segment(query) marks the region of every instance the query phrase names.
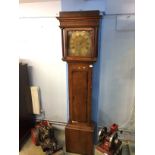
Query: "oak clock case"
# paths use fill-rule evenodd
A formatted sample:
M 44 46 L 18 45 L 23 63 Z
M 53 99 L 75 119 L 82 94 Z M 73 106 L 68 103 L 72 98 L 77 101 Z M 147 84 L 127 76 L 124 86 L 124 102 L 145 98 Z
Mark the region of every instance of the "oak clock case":
M 60 12 L 57 18 L 60 22 L 60 26 L 62 34 L 62 56 L 63 56 L 62 60 L 68 62 L 68 73 L 69 95 L 69 119 L 65 129 L 66 147 L 67 152 L 77 153 L 85 155 L 93 155 L 94 151 L 93 146 L 94 130 L 95 126 L 91 119 L 91 104 L 92 82 L 92 70 L 93 64 L 97 59 L 98 39 L 98 29 L 99 25 L 100 15 L 99 11 L 78 11 L 74 12 Z

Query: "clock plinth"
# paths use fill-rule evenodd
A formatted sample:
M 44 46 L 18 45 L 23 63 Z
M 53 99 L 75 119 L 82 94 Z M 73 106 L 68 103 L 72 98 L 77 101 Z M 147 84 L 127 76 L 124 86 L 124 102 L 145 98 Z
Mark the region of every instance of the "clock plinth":
M 94 146 L 93 142 L 94 134 L 94 129 L 95 127 L 93 123 L 92 123 L 89 125 L 74 124 L 70 124 L 70 123 L 66 126 L 65 131 L 66 147 L 66 151 L 68 152 L 81 154 L 84 155 L 93 155 L 94 153 Z
M 69 95 L 69 120 L 67 125 L 65 129 L 66 145 L 66 151 L 68 152 L 77 153 L 85 155 L 94 155 L 94 148 L 93 143 L 95 126 L 91 119 L 91 103 L 92 81 L 92 73 L 93 63 L 97 60 L 98 38 L 98 31 L 100 15 L 99 16 L 99 11 L 78 11 L 76 12 L 61 12 L 57 18 L 60 22 L 60 26 L 62 34 L 62 56 L 63 56 L 62 60 L 67 61 L 68 65 L 68 73 Z

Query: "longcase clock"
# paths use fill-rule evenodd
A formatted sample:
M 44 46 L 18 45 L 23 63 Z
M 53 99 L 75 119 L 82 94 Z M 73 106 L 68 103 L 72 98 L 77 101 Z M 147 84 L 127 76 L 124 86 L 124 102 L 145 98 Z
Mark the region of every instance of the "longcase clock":
M 98 32 L 99 22 L 100 18 L 99 11 L 77 11 L 75 12 L 61 12 L 57 18 L 60 22 L 60 26 L 62 34 L 62 53 L 63 57 L 62 60 L 68 62 L 68 73 L 69 95 L 69 119 L 65 129 L 66 147 L 67 152 L 77 153 L 85 155 L 94 155 L 93 143 L 94 131 L 95 126 L 91 119 L 91 103 L 92 81 L 92 71 L 93 63 L 97 60 L 98 46 Z

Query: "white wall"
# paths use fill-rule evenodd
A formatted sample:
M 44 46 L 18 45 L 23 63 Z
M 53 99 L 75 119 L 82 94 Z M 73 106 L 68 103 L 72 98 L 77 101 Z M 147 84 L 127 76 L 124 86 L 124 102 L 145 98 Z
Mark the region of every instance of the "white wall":
M 19 35 L 20 33 L 19 40 L 19 48 L 20 54 L 19 52 L 20 59 L 26 60 L 31 67 L 32 79 L 32 84 L 40 87 L 41 95 L 41 101 L 43 108 L 45 111 L 45 118 L 50 120 L 63 121 L 67 122 L 67 105 L 66 100 L 67 102 L 66 69 L 66 63 L 61 60 L 62 56 L 61 43 L 61 32 L 59 26 L 59 21 L 55 18 L 60 10 L 61 6 L 60 1 L 52 1 L 50 2 L 26 3 L 21 3 L 20 6 Z
M 20 3 L 19 6 L 19 16 L 22 17 L 37 17 L 35 18 L 44 17 L 54 17 L 59 15 L 59 11 L 61 10 L 61 4 L 60 0 L 54 0 L 50 1 L 41 2 L 25 3 Z M 33 0 L 29 0 L 31 1 Z

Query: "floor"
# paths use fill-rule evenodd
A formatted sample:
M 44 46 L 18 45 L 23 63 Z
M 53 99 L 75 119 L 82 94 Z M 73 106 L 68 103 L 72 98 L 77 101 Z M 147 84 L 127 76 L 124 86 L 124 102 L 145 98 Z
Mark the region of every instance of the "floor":
M 20 155 L 46 155 L 46 153 L 41 150 L 43 149 L 39 146 L 36 146 L 32 143 L 30 138 L 29 138 L 24 145 L 21 150 L 19 154 Z M 129 142 L 123 142 L 123 144 L 122 155 L 135 155 L 134 151 L 135 149 L 135 148 L 134 144 L 135 143 L 127 141 Z M 55 135 L 58 141 L 58 144 L 63 146 L 65 146 L 65 135 L 64 129 L 60 130 L 62 129 L 55 130 Z M 52 155 L 77 155 L 79 154 L 70 153 L 66 153 L 65 151 L 65 147 L 63 149 L 63 150 L 58 152 Z M 95 149 L 95 155 L 103 155 L 103 154 L 99 152 L 99 151 Z M 126 147 L 127 145 L 128 144 L 129 147 Z M 127 136 L 126 138 L 128 138 Z
M 19 155 L 46 155 L 46 153 L 41 150 L 43 149 L 39 146 L 36 146 L 32 143 L 30 138 L 29 138 L 22 148 L 20 152 L 19 151 Z M 52 155 L 77 155 L 79 154 L 69 153 L 65 153 L 65 149 L 63 150 L 58 152 Z M 103 155 L 101 153 L 96 150 L 95 151 L 95 155 Z
M 20 155 L 46 155 L 46 153 L 41 150 L 43 149 L 39 146 L 36 146 L 32 143 L 30 137 L 22 148 L 19 154 Z M 65 153 L 65 149 L 60 151 L 59 151 L 56 153 L 52 155 L 77 155 L 79 154 L 69 153 Z M 129 154 L 126 149 L 128 149 L 124 147 L 124 149 L 122 151 L 122 155 L 135 155 L 135 154 L 133 149 L 133 153 L 130 152 L 132 151 L 131 149 Z M 103 154 L 99 152 L 99 151 L 95 149 L 95 155 L 103 155 Z M 133 145 L 132 148 L 134 147 Z
M 34 145 L 31 141 L 31 139 L 27 139 L 29 140 L 25 143 L 20 152 L 19 155 L 45 155 L 45 153 L 43 152 L 41 147 L 39 145 L 38 147 Z

